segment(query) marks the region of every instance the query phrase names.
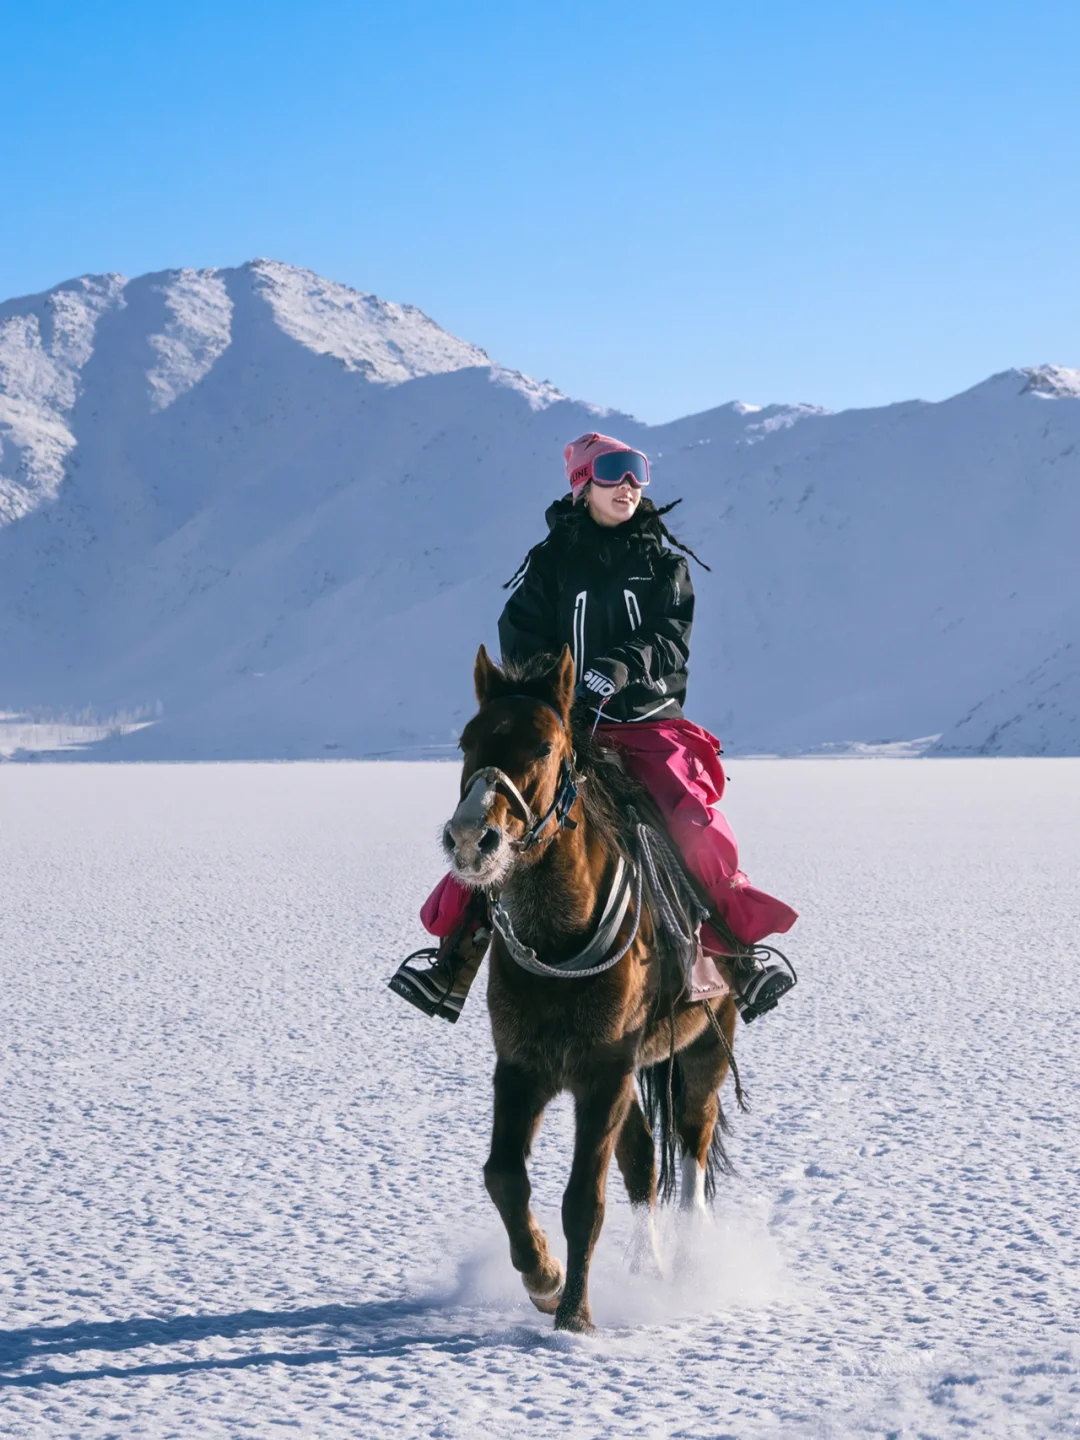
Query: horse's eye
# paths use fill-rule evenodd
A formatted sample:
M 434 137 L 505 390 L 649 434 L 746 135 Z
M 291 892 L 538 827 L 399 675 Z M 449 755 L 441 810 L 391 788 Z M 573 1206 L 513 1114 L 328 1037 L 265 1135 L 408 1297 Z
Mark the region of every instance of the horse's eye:
M 552 744 L 549 742 L 543 742 L 538 748 L 536 753 L 538 758 L 544 758 L 548 756 L 552 753 Z

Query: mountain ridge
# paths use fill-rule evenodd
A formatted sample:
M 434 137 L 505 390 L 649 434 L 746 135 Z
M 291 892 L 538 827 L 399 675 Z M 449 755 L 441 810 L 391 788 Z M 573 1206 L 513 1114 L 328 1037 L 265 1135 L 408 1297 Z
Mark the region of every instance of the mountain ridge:
M 737 400 L 656 427 L 575 399 L 498 364 L 424 315 L 276 261 L 233 267 L 85 278 L 0 306 L 0 707 L 8 710 L 164 707 L 164 720 L 92 752 L 151 758 L 438 752 L 468 717 L 470 660 L 480 639 L 491 641 L 503 582 L 542 532 L 543 503 L 560 492 L 562 444 L 591 427 L 616 432 L 651 455 L 657 498 L 685 497 L 676 528 L 715 569 L 700 573 L 689 711 L 739 750 L 787 753 L 940 734 L 935 753 L 1078 753 L 1069 683 L 1056 683 L 1052 725 L 1037 707 L 1042 665 L 1073 639 L 1080 606 L 1068 551 L 1080 494 L 1080 372 L 1050 365 L 1007 369 L 946 400 L 833 412 L 809 404 L 756 406 Z

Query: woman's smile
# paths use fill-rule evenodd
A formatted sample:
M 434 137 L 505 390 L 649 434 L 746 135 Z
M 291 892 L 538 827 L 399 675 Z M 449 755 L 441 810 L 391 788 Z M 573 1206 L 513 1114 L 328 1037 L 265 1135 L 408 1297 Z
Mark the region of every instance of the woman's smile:
M 625 482 L 615 487 L 590 484 L 585 493 L 587 506 L 594 521 L 608 527 L 619 525 L 633 516 L 641 500 L 641 489 Z

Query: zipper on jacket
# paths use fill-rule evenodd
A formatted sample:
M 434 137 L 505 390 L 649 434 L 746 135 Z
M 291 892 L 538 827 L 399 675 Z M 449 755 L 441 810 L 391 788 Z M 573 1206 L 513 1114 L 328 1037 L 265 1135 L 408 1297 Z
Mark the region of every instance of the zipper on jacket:
M 631 589 L 624 589 L 624 598 L 632 631 L 638 629 L 642 622 L 641 612 L 636 594 Z

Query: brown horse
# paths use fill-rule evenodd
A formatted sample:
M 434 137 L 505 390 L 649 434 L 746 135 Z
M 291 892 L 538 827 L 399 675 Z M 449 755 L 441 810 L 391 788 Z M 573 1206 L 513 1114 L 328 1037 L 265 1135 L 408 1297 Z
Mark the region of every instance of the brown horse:
M 658 1185 L 654 1136 L 634 1088 L 640 1073 L 644 1094 L 667 1100 L 672 1160 L 676 1139 L 682 1155 L 681 1203 L 702 1210 L 715 1165 L 724 1162 L 718 1092 L 726 1076 L 737 1011 L 730 995 L 711 1002 L 714 1019 L 684 995 L 679 967 L 662 964 L 648 907 L 623 877 L 632 875 L 616 791 L 628 783 L 615 765 L 592 763 L 579 776 L 571 731 L 574 665 L 568 648 L 548 670 L 501 671 L 481 646 L 473 672 L 479 709 L 461 736 L 464 764 L 460 803 L 442 834 L 453 872 L 463 883 L 499 895 L 487 996 L 496 1051 L 493 1138 L 483 1177 L 509 1235 L 511 1258 L 533 1302 L 563 1329 L 582 1331 L 592 1328 L 588 1294 L 589 1265 L 604 1219 L 606 1178 L 613 1150 L 635 1212 L 634 1264 L 657 1266 L 655 1218 Z M 573 1164 L 561 1207 L 568 1261 L 565 1271 L 531 1212 L 527 1161 L 545 1106 L 565 1089 L 575 1097 L 576 1133 Z M 585 954 L 590 961 L 571 974 L 550 974 Z M 665 1114 L 660 1102 L 649 1109 L 655 1125 Z M 673 1164 L 667 1164 L 660 1179 L 674 1184 Z

